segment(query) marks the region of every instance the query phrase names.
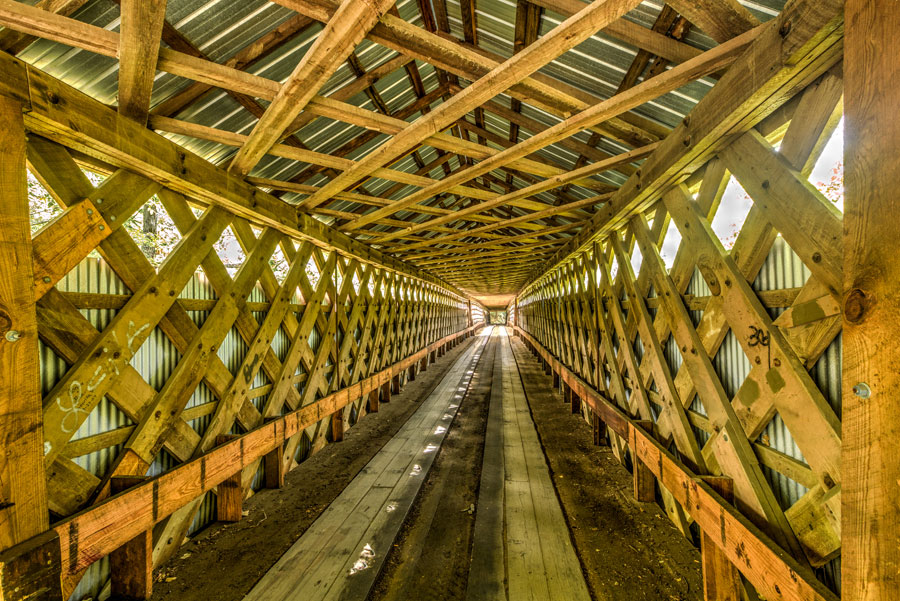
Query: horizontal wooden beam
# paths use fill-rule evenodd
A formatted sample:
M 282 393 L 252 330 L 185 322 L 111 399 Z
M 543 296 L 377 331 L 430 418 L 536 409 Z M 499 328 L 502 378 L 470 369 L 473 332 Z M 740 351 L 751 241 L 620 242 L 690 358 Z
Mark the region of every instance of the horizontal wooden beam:
M 142 532 L 152 529 L 155 524 L 249 465 L 253 464 L 292 437 L 358 399 L 364 397 L 444 345 L 469 336 L 482 326 L 478 324 L 442 338 L 400 361 L 354 384 L 326 396 L 302 408 L 273 419 L 262 426 L 215 448 L 201 457 L 181 465 L 158 477 L 151 479 L 82 512 L 56 523 L 52 528 L 58 537 L 62 574 L 75 574 L 113 551 Z M 5 562 L 28 561 L 36 547 L 27 540 L 3 553 Z M 0 593 L 12 590 L 18 583 L 3 581 Z
M 387 269 L 443 286 L 459 295 L 458 290 L 435 277 L 337 231 L 286 203 L 203 159 L 66 84 L 19 59 L 0 52 L 0 94 L 23 102 L 26 129 L 116 166 L 134 171 L 206 205 L 218 205 L 257 224 L 272 227 L 298 240 L 307 240 L 327 250 L 335 250 Z
M 843 34 L 843 3 L 839 0 L 795 0 L 778 17 L 756 28 L 760 32 L 714 87 L 644 163 L 640 171 L 631 176 L 611 200 L 592 219 L 591 226 L 580 233 L 535 272 L 534 278 L 572 257 L 606 232 L 620 228 L 632 214 L 649 206 L 674 184 L 678 183 L 716 152 L 729 144 L 736 135 L 747 131 L 785 103 L 793 96 L 841 59 Z
M 547 129 L 468 168 L 441 180 L 441 184 L 428 187 L 397 201 L 390 206 L 369 213 L 355 223 L 355 228 L 392 212 L 415 204 L 442 192 L 449 186 L 456 185 L 510 163 L 539 149 L 567 138 L 585 128 L 627 111 L 698 78 L 730 64 L 749 46 L 758 32 L 755 30 L 715 48 L 662 74 L 590 107 Z

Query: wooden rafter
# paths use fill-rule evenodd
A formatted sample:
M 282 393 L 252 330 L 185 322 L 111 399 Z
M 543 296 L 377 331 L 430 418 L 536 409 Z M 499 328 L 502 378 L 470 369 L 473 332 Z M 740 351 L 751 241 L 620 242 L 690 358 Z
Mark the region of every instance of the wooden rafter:
M 119 112 L 125 116 L 140 122 L 145 122 L 149 111 L 152 88 L 156 73 L 156 64 L 159 52 L 166 7 L 165 0 L 154 2 L 144 2 L 140 0 L 121 0 L 121 33 L 119 39 L 119 81 L 118 104 Z
M 281 87 L 269 106 L 254 128 L 249 138 L 234 158 L 229 169 L 245 176 L 281 136 L 307 104 L 353 50 L 371 28 L 393 3 L 391 0 L 381 0 L 373 4 L 344 0 L 287 80 Z

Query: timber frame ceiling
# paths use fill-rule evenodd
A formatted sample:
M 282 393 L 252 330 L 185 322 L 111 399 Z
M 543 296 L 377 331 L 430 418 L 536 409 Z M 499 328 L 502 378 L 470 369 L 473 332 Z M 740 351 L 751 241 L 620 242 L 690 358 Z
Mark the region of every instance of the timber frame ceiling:
M 717 80 L 785 6 L 781 0 L 673 0 L 668 3 L 633 0 L 417 0 L 238 0 L 133 2 L 108 0 L 0 0 L 0 47 L 173 140 L 185 148 L 365 244 L 414 265 L 493 306 L 500 305 L 597 230 L 617 193 L 640 174 L 641 165 L 715 84 Z

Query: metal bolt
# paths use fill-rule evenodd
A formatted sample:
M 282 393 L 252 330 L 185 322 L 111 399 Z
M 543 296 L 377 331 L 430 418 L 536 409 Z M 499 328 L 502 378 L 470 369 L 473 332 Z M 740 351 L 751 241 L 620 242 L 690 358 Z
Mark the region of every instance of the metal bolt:
M 866 383 L 862 382 L 855 385 L 852 389 L 855 395 L 863 399 L 868 399 L 871 395 L 871 391 L 869 387 Z
M 95 204 L 99 205 L 103 203 L 103 199 L 102 198 L 98 198 L 95 202 Z
M 88 216 L 94 215 L 93 214 L 93 210 L 88 208 L 86 212 Z
M 8 330 L 5 335 L 6 340 L 10 342 L 17 342 L 20 338 L 20 333 L 15 330 Z
M 115 215 L 111 215 L 109 218 L 110 221 L 112 222 L 116 221 L 116 217 Z
M 103 225 L 99 225 L 99 228 L 97 228 L 101 231 L 105 230 L 105 226 Z
M 45 276 L 42 278 L 44 283 L 49 283 L 52 281 L 50 277 L 49 276 Z

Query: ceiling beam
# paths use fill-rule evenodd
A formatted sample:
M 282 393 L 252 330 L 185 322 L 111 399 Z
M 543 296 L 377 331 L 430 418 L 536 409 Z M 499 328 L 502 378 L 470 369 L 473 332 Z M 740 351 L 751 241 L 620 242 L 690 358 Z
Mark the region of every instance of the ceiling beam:
M 583 41 L 607 24 L 620 17 L 633 7 L 640 0 L 598 0 L 562 23 L 552 32 L 522 52 L 498 66 L 488 74 L 452 97 L 430 113 L 425 115 L 369 154 L 353 168 L 330 182 L 308 200 L 307 206 L 313 207 L 326 201 L 337 192 L 401 155 L 436 132 L 450 125 L 460 117 L 528 76 L 539 68 Z
M 739 134 L 747 131 L 788 101 L 796 93 L 839 61 L 842 56 L 843 28 L 843 2 L 839 0 L 795 0 L 776 18 L 717 47 L 722 48 L 754 32 L 760 32 L 746 51 L 726 72 L 716 85 L 644 163 L 639 174 L 633 175 L 592 219 L 591 226 L 577 235 L 540 268 L 538 275 L 558 264 L 602 234 L 618 227 L 635 212 L 647 207 L 673 185 Z M 630 93 L 661 75 L 629 90 Z
M 354 227 L 359 227 L 369 220 L 375 220 L 395 211 L 422 201 L 443 191 L 445 187 L 461 183 L 527 155 L 534 151 L 564 139 L 592 124 L 635 107 L 664 93 L 675 89 L 706 74 L 716 71 L 735 60 L 749 45 L 758 33 L 757 29 L 719 46 L 664 73 L 579 113 L 560 123 L 547 129 L 512 147 L 500 152 L 470 168 L 442 180 L 440 185 L 425 188 L 389 206 L 370 213 L 354 223 Z M 537 48 L 537 43 L 530 48 Z
M 709 35 L 717 42 L 721 43 L 733 38 L 759 25 L 759 21 L 742 5 L 736 0 L 667 0 L 676 10 Z
M 145 123 L 147 119 L 161 41 L 162 30 L 165 19 L 166 0 L 147 2 L 143 0 L 122 0 L 120 7 L 121 19 L 119 42 L 118 101 L 119 113 L 138 122 Z
M 285 131 L 341 64 L 349 57 L 353 50 L 377 21 L 393 4 L 395 0 L 374 0 L 370 3 L 353 0 L 344 0 L 295 69 L 282 86 L 266 111 L 257 123 L 247 141 L 234 158 L 229 169 L 237 174 L 246 175 L 281 137 Z

